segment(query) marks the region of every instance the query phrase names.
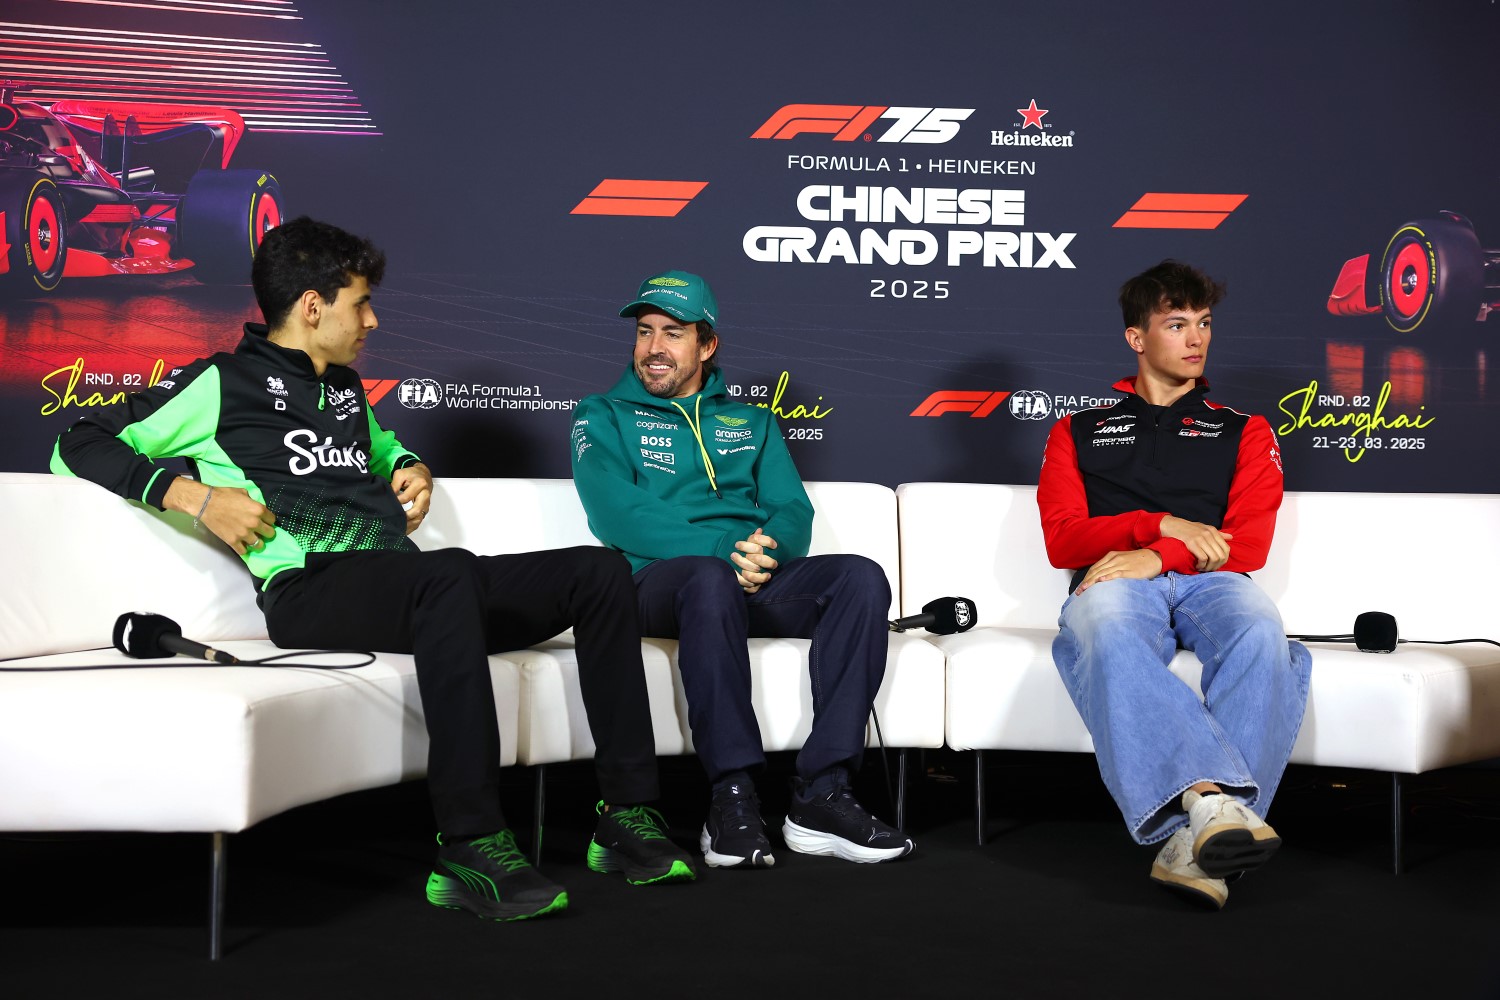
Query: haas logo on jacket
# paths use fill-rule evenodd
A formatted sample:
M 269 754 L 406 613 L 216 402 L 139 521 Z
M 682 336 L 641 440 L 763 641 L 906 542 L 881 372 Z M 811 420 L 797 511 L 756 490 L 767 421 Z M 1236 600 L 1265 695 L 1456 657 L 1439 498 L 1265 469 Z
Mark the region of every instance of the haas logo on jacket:
M 368 473 L 368 455 L 355 443 L 340 447 L 334 444 L 331 436 L 326 437 L 321 444 L 313 444 L 317 439 L 317 434 L 308 428 L 289 431 L 284 438 L 285 445 L 295 454 L 289 461 L 289 468 L 292 473 L 299 476 L 309 475 L 319 468 L 353 468 L 362 473 Z

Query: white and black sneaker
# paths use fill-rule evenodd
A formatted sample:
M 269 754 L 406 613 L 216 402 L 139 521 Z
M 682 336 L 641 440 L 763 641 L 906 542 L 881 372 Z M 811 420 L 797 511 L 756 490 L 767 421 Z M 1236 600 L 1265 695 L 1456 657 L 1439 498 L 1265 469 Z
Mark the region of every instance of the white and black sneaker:
M 760 812 L 759 802 L 749 779 L 730 782 L 714 791 L 708 817 L 700 837 L 700 847 L 709 867 L 735 868 L 768 868 L 774 866 L 775 861 Z
M 1182 797 L 1182 803 L 1188 814 L 1192 840 L 1192 853 L 1195 863 L 1209 876 L 1220 878 L 1256 869 L 1267 862 L 1281 846 L 1281 839 L 1272 828 L 1247 807 L 1228 794 L 1212 793 L 1205 795 L 1189 790 Z
M 1163 845 L 1156 856 L 1151 869 L 1151 880 L 1197 903 L 1220 910 L 1227 900 L 1227 885 L 1224 879 L 1210 876 L 1195 862 L 1192 850 L 1193 836 L 1189 827 L 1183 825 Z
M 909 837 L 871 814 L 855 799 L 842 772 L 832 775 L 824 775 L 810 783 L 797 778 L 782 833 L 788 847 L 800 853 L 833 856 L 849 861 L 867 863 L 893 860 L 911 853 L 915 847 Z

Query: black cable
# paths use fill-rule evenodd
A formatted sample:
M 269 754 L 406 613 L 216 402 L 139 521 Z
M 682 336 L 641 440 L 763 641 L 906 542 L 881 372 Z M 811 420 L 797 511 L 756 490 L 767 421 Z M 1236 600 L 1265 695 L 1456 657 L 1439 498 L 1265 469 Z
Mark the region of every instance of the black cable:
M 892 783 L 889 759 L 878 717 L 872 703 L 871 716 L 874 722 L 877 735 L 877 741 L 880 748 L 888 799 L 893 810 L 896 810 L 897 802 Z
M 1448 644 L 1475 643 L 1487 643 L 1493 645 L 1500 646 L 1500 641 L 1486 638 L 1469 638 L 1465 639 L 1437 640 L 1403 639 L 1397 639 L 1398 643 Z
M 261 667 L 265 666 L 284 667 L 298 667 L 323 670 L 344 670 L 360 668 L 376 661 L 376 655 L 370 651 L 322 649 L 288 652 L 253 660 L 243 660 L 233 666 Z M 4 665 L 6 661 L 0 661 L 0 677 L 7 673 L 32 672 L 59 672 L 122 669 L 164 669 L 211 666 L 231 666 L 189 659 L 178 662 L 135 662 L 54 666 L 10 667 Z M 293 657 L 323 654 L 345 654 L 365 657 L 358 663 L 340 665 L 300 662 L 281 662 Z
M 1486 638 L 1473 638 L 1442 640 L 1428 640 L 1397 638 L 1397 643 L 1446 644 L 1483 643 L 1500 646 L 1500 641 Z M 1332 642 L 1353 642 L 1355 637 L 1351 634 L 1339 635 L 1314 635 L 1286 634 L 1288 639 L 1303 641 Z

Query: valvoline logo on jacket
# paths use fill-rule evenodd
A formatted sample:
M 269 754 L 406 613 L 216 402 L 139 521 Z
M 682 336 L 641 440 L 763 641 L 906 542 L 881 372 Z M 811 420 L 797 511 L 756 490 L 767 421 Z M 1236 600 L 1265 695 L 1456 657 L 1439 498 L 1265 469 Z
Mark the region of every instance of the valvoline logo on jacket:
M 735 402 L 728 397 L 720 370 L 711 372 L 701 393 L 674 399 L 659 399 L 648 392 L 630 366 L 609 393 L 588 396 L 575 408 L 572 442 L 574 480 L 594 535 L 626 555 L 636 571 L 655 560 L 683 555 L 708 555 L 727 559 L 737 543 L 759 528 L 776 540 L 775 558 L 783 562 L 806 555 L 811 536 L 812 508 L 774 417 L 768 409 Z

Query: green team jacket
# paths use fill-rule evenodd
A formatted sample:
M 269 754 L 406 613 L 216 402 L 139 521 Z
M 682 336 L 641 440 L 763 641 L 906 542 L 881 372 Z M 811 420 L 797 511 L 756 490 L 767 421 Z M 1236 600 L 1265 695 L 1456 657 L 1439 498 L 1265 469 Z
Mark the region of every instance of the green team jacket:
M 779 544 L 772 554 L 781 563 L 808 555 L 813 509 L 775 419 L 768 409 L 729 400 L 720 370 L 712 371 L 701 393 L 678 399 L 660 399 L 648 393 L 630 366 L 609 393 L 587 396 L 575 407 L 572 434 L 572 464 L 575 484 L 595 537 L 626 555 L 636 572 L 656 560 L 686 555 L 716 556 L 728 560 L 736 543 L 761 528 Z
M 161 508 L 173 475 L 153 460 L 165 457 L 189 458 L 197 478 L 210 486 L 241 487 L 276 515 L 275 537 L 242 556 L 263 590 L 278 573 L 303 568 L 308 553 L 359 550 L 417 550 L 406 536 L 405 514 L 389 483 L 394 471 L 420 461 L 374 420 L 358 375 L 349 367 L 329 365 L 320 379 L 306 353 L 269 342 L 264 325 L 248 323 L 237 350 L 194 361 L 151 388 L 127 395 L 121 403 L 91 411 L 59 437 L 51 462 L 53 473 L 81 476 L 129 499 Z

